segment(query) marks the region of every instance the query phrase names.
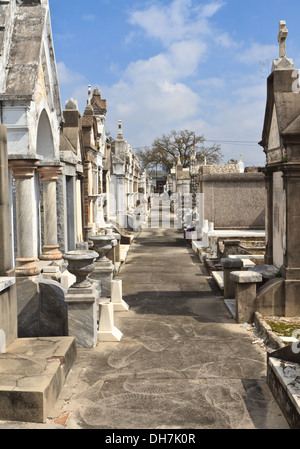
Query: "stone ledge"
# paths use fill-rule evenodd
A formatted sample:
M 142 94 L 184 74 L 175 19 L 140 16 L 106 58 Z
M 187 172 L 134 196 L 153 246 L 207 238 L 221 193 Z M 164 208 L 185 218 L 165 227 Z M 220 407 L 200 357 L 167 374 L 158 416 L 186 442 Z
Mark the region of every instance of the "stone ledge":
M 14 277 L 0 277 L 0 292 L 1 292 L 6 289 L 10 287 L 11 285 L 15 284 L 16 281 Z
M 292 429 L 300 429 L 300 385 L 299 381 L 300 371 L 300 364 L 279 359 L 270 356 L 268 360 L 268 384 L 284 415 Z
M 242 268 L 244 265 L 244 261 L 238 258 L 222 258 L 221 261 L 221 265 L 222 263 L 223 268 Z
M 242 271 L 238 272 L 232 272 L 230 275 L 231 280 L 240 284 L 255 283 L 262 282 L 262 277 L 260 274 L 253 271 Z
M 285 346 L 285 345 L 281 339 L 273 332 L 271 328 L 265 321 L 262 316 L 259 312 L 255 312 L 254 317 L 254 322 L 255 326 L 259 333 L 265 341 L 266 345 L 275 350 L 279 349 Z
M 45 422 L 50 411 L 58 397 L 70 369 L 76 357 L 76 350 L 75 339 L 72 337 L 45 337 L 43 338 L 31 338 L 17 339 L 10 345 L 7 348 L 6 354 L 0 354 L 0 420 L 6 421 L 17 421 L 41 423 Z
M 213 279 L 214 279 L 221 291 L 223 291 L 224 287 L 224 273 L 221 271 L 213 271 L 212 274 Z

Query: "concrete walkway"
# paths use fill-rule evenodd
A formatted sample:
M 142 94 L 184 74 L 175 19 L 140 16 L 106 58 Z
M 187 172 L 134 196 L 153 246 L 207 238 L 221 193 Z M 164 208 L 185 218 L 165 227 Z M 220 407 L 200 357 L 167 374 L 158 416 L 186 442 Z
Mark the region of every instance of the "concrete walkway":
M 26 425 L 32 428 L 105 429 L 285 429 L 289 428 L 266 383 L 266 351 L 253 342 L 253 334 L 234 321 L 225 306 L 215 286 L 190 248 L 183 239 L 182 232 L 172 229 L 146 229 L 138 237 L 133 244 L 119 276 L 123 281 L 123 299 L 131 306 L 129 311 L 115 313 L 115 326 L 124 333 L 120 343 L 101 343 L 93 350 L 78 350 L 78 357 L 46 425 Z M 0 423 L 0 428 L 9 428 L 8 423 Z M 19 422 L 18 427 L 26 426 Z

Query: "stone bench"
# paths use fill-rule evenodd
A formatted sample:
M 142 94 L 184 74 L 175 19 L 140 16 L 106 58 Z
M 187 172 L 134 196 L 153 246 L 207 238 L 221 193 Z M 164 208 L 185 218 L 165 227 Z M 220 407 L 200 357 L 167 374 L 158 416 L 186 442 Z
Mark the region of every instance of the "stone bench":
M 249 323 L 253 322 L 253 317 L 255 310 L 255 302 L 257 291 L 257 284 L 262 282 L 262 275 L 254 271 L 234 271 L 229 274 L 231 279 L 235 284 L 236 313 L 236 318 L 238 323 Z

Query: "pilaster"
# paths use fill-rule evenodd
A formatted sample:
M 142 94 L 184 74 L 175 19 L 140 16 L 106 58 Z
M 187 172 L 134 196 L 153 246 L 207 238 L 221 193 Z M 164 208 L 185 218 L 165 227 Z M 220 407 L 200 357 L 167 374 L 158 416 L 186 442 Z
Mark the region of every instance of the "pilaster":
M 41 166 L 38 168 L 43 184 L 43 193 L 44 215 L 44 239 L 45 243 L 43 249 L 43 253 L 40 257 L 41 260 L 62 260 L 62 255 L 59 249 L 57 234 L 57 219 L 56 196 L 56 187 L 58 177 L 62 172 L 63 167 L 55 165 L 51 165 L 49 166 Z
M 35 206 L 34 201 L 35 193 L 34 176 L 39 163 L 38 159 L 11 159 L 8 164 L 13 173 L 16 183 L 16 211 L 18 256 L 16 259 L 16 266 L 15 273 L 17 277 L 24 276 L 34 276 L 39 274 L 40 270 L 36 264 L 37 256 L 37 249 L 35 246 L 35 237 L 34 233 L 37 232 L 36 224 L 34 218 L 34 210 Z

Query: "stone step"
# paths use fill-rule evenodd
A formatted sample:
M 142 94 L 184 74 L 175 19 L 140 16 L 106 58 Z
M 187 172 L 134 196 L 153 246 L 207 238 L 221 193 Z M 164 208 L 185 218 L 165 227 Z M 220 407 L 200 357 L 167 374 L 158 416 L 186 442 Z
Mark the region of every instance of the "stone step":
M 213 271 L 212 274 L 212 276 L 216 282 L 221 291 L 225 290 L 224 289 L 224 275 L 223 271 Z
M 300 364 L 293 361 L 288 361 L 275 358 L 270 356 L 268 359 L 268 367 L 267 382 L 283 413 L 291 428 L 296 429 L 300 428 L 300 393 L 299 388 Z
M 236 300 L 234 299 L 225 299 L 224 301 L 225 305 L 231 314 L 234 319 L 236 319 Z
M 76 350 L 75 339 L 72 337 L 44 337 L 42 338 L 23 338 L 17 339 L 6 348 L 6 354 L 0 354 L 0 420 L 25 422 L 44 423 L 50 411 L 58 397 L 64 384 L 66 378 L 76 358 Z

